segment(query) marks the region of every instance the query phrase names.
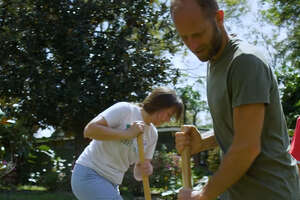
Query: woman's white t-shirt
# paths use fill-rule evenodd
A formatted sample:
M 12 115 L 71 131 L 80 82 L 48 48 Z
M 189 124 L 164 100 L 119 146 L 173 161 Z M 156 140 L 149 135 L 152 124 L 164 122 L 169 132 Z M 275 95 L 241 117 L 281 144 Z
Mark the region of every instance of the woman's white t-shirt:
M 139 158 L 136 138 L 131 139 L 110 141 L 92 140 L 76 161 L 77 163 L 95 170 L 99 174 L 115 184 L 121 184 L 125 173 L 128 169 L 130 165 L 139 161 Z M 127 129 L 134 121 L 143 121 L 140 106 L 125 102 L 121 102 L 113 105 L 98 115 L 93 121 L 97 120 L 102 116 L 107 122 L 109 127 L 117 129 Z M 157 130 L 152 123 L 148 126 L 145 126 L 144 134 L 143 134 L 145 158 L 148 159 L 152 159 L 155 149 L 158 137 Z

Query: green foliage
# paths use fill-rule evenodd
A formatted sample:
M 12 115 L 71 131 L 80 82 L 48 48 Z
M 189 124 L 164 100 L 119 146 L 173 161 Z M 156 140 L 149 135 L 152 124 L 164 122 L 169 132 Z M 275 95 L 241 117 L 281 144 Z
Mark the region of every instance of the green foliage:
M 292 138 L 294 134 L 294 130 L 296 129 L 288 129 L 288 133 L 291 138 Z
M 48 191 L 58 191 L 56 190 L 65 191 L 70 191 L 70 187 L 71 167 L 73 166 L 68 166 L 65 160 L 56 155 L 56 153 L 49 147 L 45 145 L 41 145 L 36 147 L 30 154 L 27 165 L 24 168 L 24 174 L 30 174 L 29 181 L 34 184 L 46 187 Z
M 12 193 L 8 192 L 4 192 L 0 193 L 0 199 L 13 200 L 48 200 L 52 199 L 59 200 L 76 200 L 75 196 L 71 193 L 61 192 L 37 192 L 19 191 L 17 192 Z
M 147 1 L 109 1 L 55 0 L 49 1 L 39 0 L 33 1 L 5 0 L 0 3 L 0 48 L 5 50 L 0 52 L 0 107 L 8 116 L 18 119 L 26 119 L 27 127 L 51 125 L 55 128 L 60 128 L 67 134 L 74 134 L 78 137 L 82 137 L 82 131 L 86 123 L 101 111 L 118 101 L 140 101 L 146 96 L 148 91 L 155 85 L 171 83 L 175 84 L 179 74 L 177 70 L 171 68 L 169 59 L 160 55 L 166 51 L 173 53 L 177 50 L 173 29 L 171 25 L 166 4 L 156 1 L 151 4 Z M 18 109 L 14 109 L 13 105 L 18 105 Z
M 154 170 L 153 174 L 149 178 L 152 195 L 153 193 L 161 197 L 158 198 L 167 199 L 173 199 L 176 197 L 178 189 L 182 188 L 181 167 L 181 159 L 179 155 L 175 152 L 171 151 L 171 152 L 167 151 L 167 147 L 163 145 L 160 150 L 156 150 L 153 158 L 152 163 Z M 133 177 L 133 167 L 126 173 L 121 186 L 120 185 L 121 194 L 128 196 L 131 194 L 133 196 L 143 196 L 143 187 L 141 183 L 136 181 Z M 192 158 L 191 163 L 193 183 L 198 183 L 201 178 L 206 175 L 207 171 L 203 169 L 198 168 L 194 168 L 195 164 Z
M 226 19 L 235 20 L 239 19 L 240 16 L 244 14 L 250 10 L 246 0 L 219 0 L 218 2 L 221 9 L 225 10 L 225 17 Z
M 213 173 L 216 172 L 219 166 L 221 161 L 220 160 L 221 152 L 220 154 L 220 149 L 221 148 L 217 147 L 211 150 L 209 150 L 208 155 L 207 161 L 208 165 L 208 169 Z
M 197 114 L 202 111 L 207 110 L 207 105 L 205 101 L 203 100 L 201 100 L 201 96 L 200 92 L 193 89 L 193 86 L 187 85 L 184 87 L 178 88 L 176 89 L 178 94 L 182 100 L 185 108 L 184 113 L 184 124 L 190 123 L 196 125 Z M 188 123 L 188 118 L 189 112 L 192 116 L 192 120 L 189 122 Z
M 278 52 L 277 56 L 280 60 L 277 72 L 279 78 L 279 82 L 283 84 L 284 86 L 282 90 L 282 99 L 283 107 L 287 120 L 289 128 L 294 128 L 296 124 L 296 119 L 300 112 L 300 62 L 299 58 L 300 50 L 300 5 L 298 0 L 277 0 L 273 1 L 265 0 L 260 1 L 268 5 L 268 9 L 262 11 L 262 13 L 270 22 L 287 30 L 287 37 L 280 41 L 276 42 L 275 48 Z
M 178 189 L 181 185 L 181 163 L 180 156 L 175 152 L 167 152 L 167 149 L 164 145 L 160 150 L 155 152 L 154 159 L 152 163 L 154 167 L 154 172 L 153 176 L 150 180 L 150 184 L 155 188 L 162 188 L 164 191 L 169 190 L 174 190 Z
M 22 120 L 15 121 L 13 120 L 9 120 L 3 113 L 0 117 L 0 134 L 1 132 L 0 143 L 1 150 L 0 157 L 0 161 L 5 161 L 9 163 L 14 166 L 14 170 L 9 174 L 5 176 L 1 179 L 0 184 L 5 184 L 9 185 L 14 184 L 21 183 L 28 178 L 28 174 L 22 173 L 24 169 L 23 168 L 29 155 L 33 145 L 33 138 L 30 133 L 32 129 L 25 128 L 25 122 Z
M 70 190 L 69 185 L 69 180 L 71 173 L 71 166 L 67 165 L 64 160 L 57 156 L 49 146 L 45 145 L 35 145 L 34 140 L 30 135 L 30 129 L 24 126 L 22 120 L 8 122 L 10 121 L 3 115 L 0 118 L 0 130 L 1 134 L 0 143 L 1 150 L 0 157 L 0 166 L 2 167 L 0 171 L 2 175 L 0 183 L 2 186 L 6 186 L 14 188 L 20 184 L 38 184 L 46 187 L 50 190 L 62 189 L 66 190 Z M 2 174 L 2 171 L 6 172 Z
M 282 103 L 286 118 L 287 118 L 287 123 L 288 127 L 294 129 L 296 126 L 296 121 L 298 117 L 300 114 L 300 75 L 298 74 L 292 74 L 290 75 L 285 77 L 284 80 L 285 87 L 283 90 Z
M 0 178 L 1 178 L 6 175 L 10 173 L 10 172 L 14 170 L 15 166 L 15 165 L 12 161 L 8 162 L 4 161 L 6 160 L 1 161 L 0 159 Z
M 180 158 L 176 153 L 172 152 L 167 152 L 167 149 L 164 145 L 160 150 L 156 150 L 152 162 L 153 168 L 153 173 L 149 178 L 151 189 L 156 193 L 160 193 L 167 190 L 174 190 L 174 191 L 180 187 L 181 183 Z M 134 194 L 134 196 L 143 196 L 143 188 L 142 184 L 134 179 L 133 174 L 133 167 L 126 172 L 122 185 L 120 187 L 121 193 L 126 195 L 130 194 Z
M 262 5 L 263 4 L 268 4 L 269 9 L 263 12 L 268 19 L 272 22 L 277 25 L 281 25 L 286 22 L 286 25 L 291 25 L 290 28 L 293 28 L 298 22 L 299 24 L 300 8 L 299 1 L 297 0 L 271 0 L 273 1 L 267 0 L 261 0 Z

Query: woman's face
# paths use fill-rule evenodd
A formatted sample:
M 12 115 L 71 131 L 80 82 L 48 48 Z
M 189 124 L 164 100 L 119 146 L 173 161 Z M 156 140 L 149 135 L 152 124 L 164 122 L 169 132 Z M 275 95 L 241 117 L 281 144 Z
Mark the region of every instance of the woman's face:
M 164 123 L 169 122 L 171 118 L 175 113 L 175 109 L 174 107 L 170 107 L 170 108 L 163 109 L 156 112 L 151 115 L 152 121 L 152 123 L 156 126 L 158 126 Z

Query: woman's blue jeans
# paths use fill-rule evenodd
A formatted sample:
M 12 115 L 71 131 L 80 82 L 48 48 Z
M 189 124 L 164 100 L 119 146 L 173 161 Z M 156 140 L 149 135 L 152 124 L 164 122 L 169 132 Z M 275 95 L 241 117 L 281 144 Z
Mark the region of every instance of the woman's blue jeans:
M 75 196 L 80 200 L 123 200 L 120 194 L 118 187 L 118 185 L 112 183 L 97 173 L 92 169 L 81 165 L 79 164 L 75 164 L 72 175 L 71 180 L 71 182 L 72 190 Z

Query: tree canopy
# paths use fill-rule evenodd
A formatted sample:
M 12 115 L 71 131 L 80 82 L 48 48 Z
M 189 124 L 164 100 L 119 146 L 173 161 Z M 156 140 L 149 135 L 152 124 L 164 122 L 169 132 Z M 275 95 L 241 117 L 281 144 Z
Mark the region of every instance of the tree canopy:
M 299 60 L 300 50 L 300 4 L 298 0 L 277 0 L 273 1 L 265 0 L 260 1 L 269 5 L 268 9 L 262 11 L 267 20 L 280 28 L 285 28 L 287 31 L 287 37 L 279 41 L 275 42 L 275 46 L 274 48 L 278 51 L 277 56 L 280 60 L 279 65 L 277 62 L 277 73 L 279 80 L 284 86 L 282 90 L 282 99 L 283 107 L 287 120 L 289 128 L 295 128 L 296 123 L 296 119 L 300 114 L 300 58 Z
M 66 133 L 76 133 L 81 135 L 84 125 L 94 116 L 117 101 L 140 101 L 154 85 L 174 83 L 179 75 L 178 70 L 172 69 L 168 58 L 162 56 L 165 51 L 172 53 L 176 52 L 176 44 L 174 40 L 174 31 L 170 25 L 169 11 L 165 2 L 134 1 L 50 0 L 46 1 L 42 0 L 33 1 L 27 0 L 3 0 L 0 5 L 0 48 L 4 50 L 0 52 L 0 106 L 7 116 L 16 119 L 27 119 L 27 126 L 53 126 L 61 129 Z

